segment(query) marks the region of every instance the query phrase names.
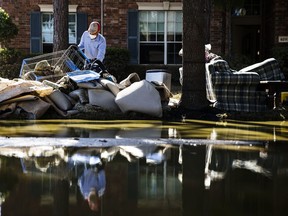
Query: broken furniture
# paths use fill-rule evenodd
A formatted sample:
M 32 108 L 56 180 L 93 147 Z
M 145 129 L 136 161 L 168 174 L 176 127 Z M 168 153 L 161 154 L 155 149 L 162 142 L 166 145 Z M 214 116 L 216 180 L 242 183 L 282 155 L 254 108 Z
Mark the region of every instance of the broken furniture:
M 239 71 L 232 70 L 229 65 L 225 60 L 213 60 L 205 65 L 206 69 L 206 85 L 207 99 L 211 102 L 212 106 L 221 110 L 230 111 L 257 112 L 268 110 L 267 101 L 267 92 L 259 87 L 261 81 L 282 80 L 285 78 L 279 67 L 278 63 L 273 57 L 264 61 L 242 69 Z

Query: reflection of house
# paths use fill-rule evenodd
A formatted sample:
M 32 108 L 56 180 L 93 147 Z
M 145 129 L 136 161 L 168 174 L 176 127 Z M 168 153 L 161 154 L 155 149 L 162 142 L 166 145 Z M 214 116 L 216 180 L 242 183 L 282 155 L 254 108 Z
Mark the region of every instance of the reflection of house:
M 147 64 L 151 63 L 162 64 L 178 64 L 182 61 L 178 54 L 182 44 L 182 0 L 167 1 L 159 0 L 150 1 L 140 0 L 114 1 L 116 0 L 87 1 L 83 2 L 74 0 L 71 0 L 69 7 L 69 41 L 72 45 L 78 43 L 82 32 L 87 29 L 88 23 L 95 19 L 101 22 L 103 35 L 107 38 L 107 44 L 112 47 L 114 46 L 128 48 L 131 54 L 131 63 L 139 64 Z M 272 1 L 256 0 L 245 0 L 241 7 L 219 7 L 216 5 L 212 5 L 210 34 L 210 40 L 207 42 L 212 44 L 213 51 L 222 55 L 226 55 L 231 52 L 234 55 L 244 55 L 254 60 L 258 60 L 267 58 L 271 56 L 271 48 L 282 45 L 288 42 L 288 28 L 287 23 L 288 19 L 287 10 L 282 10 L 288 6 L 287 1 L 279 0 Z M 28 1 L 17 1 L 17 6 L 9 0 L 1 0 L 0 5 L 8 13 L 19 28 L 19 35 L 16 39 L 12 41 L 11 46 L 33 53 L 48 52 L 52 50 L 53 22 L 53 5 L 52 0 L 27 2 Z M 222 8 L 226 8 L 226 14 L 222 13 Z

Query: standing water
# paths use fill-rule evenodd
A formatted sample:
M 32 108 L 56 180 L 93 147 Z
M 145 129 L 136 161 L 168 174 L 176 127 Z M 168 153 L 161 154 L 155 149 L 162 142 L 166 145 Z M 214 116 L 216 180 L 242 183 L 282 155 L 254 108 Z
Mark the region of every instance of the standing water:
M 0 123 L 0 204 L 1 216 L 25 215 L 29 216 L 40 215 L 44 216 L 53 215 L 69 216 L 84 215 L 153 215 L 157 216 L 200 215 L 230 215 L 254 215 L 288 215 L 287 205 L 288 191 L 288 159 L 287 130 L 288 126 L 286 122 L 215 122 L 187 120 L 184 122 L 138 121 L 85 121 L 79 120 L 57 121 L 4 121 Z

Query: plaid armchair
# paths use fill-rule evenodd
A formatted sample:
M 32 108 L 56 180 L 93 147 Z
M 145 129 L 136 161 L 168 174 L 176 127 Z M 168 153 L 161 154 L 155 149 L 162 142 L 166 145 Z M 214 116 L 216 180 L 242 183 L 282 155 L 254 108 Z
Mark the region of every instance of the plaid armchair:
M 276 59 L 274 58 L 270 58 L 258 63 L 254 64 L 244 68 L 239 71 L 240 72 L 245 72 L 252 71 L 258 73 L 261 81 L 278 80 L 284 80 L 285 78 L 284 74 L 283 73 L 280 69 L 280 67 Z
M 232 111 L 255 112 L 263 111 L 267 109 L 266 102 L 266 93 L 263 91 L 258 91 L 257 87 L 260 81 L 260 77 L 257 72 L 241 71 L 236 71 L 231 69 L 226 61 L 221 59 L 222 60 L 213 60 L 209 63 L 206 63 L 206 86 L 207 98 L 212 104 L 212 106 L 221 110 Z

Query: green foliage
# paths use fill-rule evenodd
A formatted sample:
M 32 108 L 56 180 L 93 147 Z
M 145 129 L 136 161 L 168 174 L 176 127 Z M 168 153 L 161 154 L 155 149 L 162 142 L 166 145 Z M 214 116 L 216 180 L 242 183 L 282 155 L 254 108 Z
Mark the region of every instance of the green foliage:
M 18 33 L 18 29 L 16 25 L 12 22 L 12 20 L 6 11 L 0 7 L 0 43 L 5 43 L 16 36 Z
M 274 47 L 272 50 L 273 57 L 279 62 L 280 67 L 286 78 L 288 78 L 288 47 L 286 46 L 276 46 L 278 47 Z
M 0 50 L 0 65 L 5 64 L 12 64 L 16 62 L 18 62 L 22 60 L 22 53 L 19 51 L 15 49 L 11 48 L 7 48 Z
M 109 72 L 117 78 L 117 80 L 124 77 L 127 73 L 126 72 L 127 67 L 129 63 L 130 57 L 129 51 L 127 49 L 121 48 L 107 48 L 105 57 L 104 64 L 107 68 Z
M 19 77 L 20 70 L 22 61 L 22 53 L 14 49 L 3 49 L 1 50 L 0 51 L 0 77 L 4 78 L 11 79 L 18 77 Z

